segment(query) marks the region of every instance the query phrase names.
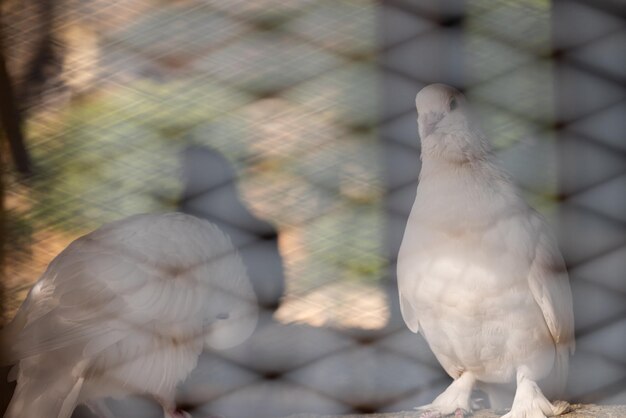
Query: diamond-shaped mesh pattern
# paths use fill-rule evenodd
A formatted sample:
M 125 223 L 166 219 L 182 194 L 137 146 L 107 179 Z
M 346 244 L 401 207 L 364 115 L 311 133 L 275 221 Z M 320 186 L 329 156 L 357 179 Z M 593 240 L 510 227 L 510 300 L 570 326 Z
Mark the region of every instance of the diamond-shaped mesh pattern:
M 421 336 L 411 335 L 399 317 L 394 261 L 415 193 L 420 161 L 414 102 L 416 91 L 430 82 L 446 82 L 461 87 L 474 104 L 502 162 L 534 206 L 548 216 L 559 235 L 569 267 L 574 296 L 578 343 L 568 391 L 572 400 L 626 404 L 626 283 L 624 262 L 626 254 L 626 160 L 624 135 L 624 23 L 615 1 L 516 1 L 354 0 L 170 1 L 158 3 L 144 0 L 7 0 L 1 4 L 5 55 L 25 118 L 24 129 L 35 172 L 27 182 L 5 169 L 4 203 L 7 210 L 4 316 L 9 319 L 50 260 L 73 239 L 103 223 L 139 212 L 181 210 L 216 222 L 240 248 L 264 311 L 257 330 L 245 344 L 223 352 L 204 352 L 195 371 L 180 388 L 176 401 L 195 416 L 276 417 L 302 412 L 337 413 L 405 410 L 429 402 L 450 382 Z M 118 416 L 148 417 L 160 413 L 151 401 L 132 399 L 105 403 Z M 93 413 L 81 406 L 74 417 L 90 417 Z

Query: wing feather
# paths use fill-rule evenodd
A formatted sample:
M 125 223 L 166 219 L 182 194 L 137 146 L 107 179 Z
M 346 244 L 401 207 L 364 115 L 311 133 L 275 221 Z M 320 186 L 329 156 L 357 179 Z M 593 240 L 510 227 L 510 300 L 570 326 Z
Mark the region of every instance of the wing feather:
M 409 299 L 405 296 L 400 288 L 399 292 L 400 296 L 400 307 L 402 316 L 406 324 L 411 331 L 418 334 L 419 328 L 419 323 L 416 311 Z
M 546 383 L 546 388 L 552 396 L 558 397 L 562 395 L 566 385 L 569 365 L 569 355 L 574 353 L 575 347 L 573 304 L 569 280 L 564 261 L 558 249 L 556 240 L 539 214 L 535 214 L 532 219 L 538 238 L 535 247 L 534 258 L 531 264 L 528 277 L 530 289 L 534 299 L 540 308 L 555 345 L 555 363 Z
M 555 239 L 546 226 L 544 220 L 536 213 L 533 220 L 538 237 L 535 247 L 534 258 L 530 268 L 528 279 L 531 291 L 536 302 L 540 307 L 547 325 L 556 344 L 566 346 L 572 353 L 575 347 L 574 336 L 574 321 L 572 297 L 569 280 L 564 261 L 560 253 Z
M 139 215 L 109 224 L 74 241 L 51 262 L 48 268 L 30 292 L 14 320 L 2 333 L 2 338 L 10 347 L 6 360 L 11 362 L 44 352 L 71 346 L 80 346 L 84 353 L 99 352 L 132 332 L 148 329 L 155 332 L 153 323 L 170 324 L 191 323 L 194 318 L 201 322 L 208 296 L 216 290 L 210 288 L 209 279 L 219 266 L 213 258 L 232 248 L 229 239 L 209 223 L 181 214 Z
M 96 253 L 93 248 L 95 244 L 87 235 L 74 242 L 53 260 L 48 269 L 31 290 L 13 322 L 4 333 L 3 340 L 12 346 L 6 361 L 14 362 L 23 358 L 70 346 L 85 345 L 90 341 L 97 340 L 97 346 L 115 343 L 129 333 L 130 327 L 125 326 L 124 322 L 147 322 L 147 315 L 132 315 L 135 311 L 123 296 L 123 290 L 128 290 L 131 286 L 139 288 L 145 285 L 146 278 L 141 269 L 122 256 L 105 251 Z M 126 333 L 120 331 L 126 328 Z

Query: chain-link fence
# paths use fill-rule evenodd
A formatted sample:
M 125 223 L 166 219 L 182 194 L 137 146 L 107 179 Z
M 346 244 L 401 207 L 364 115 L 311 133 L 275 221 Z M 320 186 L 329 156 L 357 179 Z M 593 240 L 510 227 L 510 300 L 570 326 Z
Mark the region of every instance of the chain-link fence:
M 626 403 L 626 282 L 624 261 L 626 257 L 626 142 L 624 138 L 624 12 L 619 0 L 544 1 L 274 0 L 253 1 L 43 0 L 5 0 L 2 4 L 3 53 L 14 87 L 14 103 L 23 116 L 22 128 L 30 159 L 4 157 L 4 321 L 9 320 L 49 261 L 72 240 L 106 222 L 136 213 L 179 210 L 217 223 L 239 247 L 262 308 L 261 322 L 245 344 L 222 352 L 205 352 L 177 396 L 177 402 L 194 416 L 275 417 L 301 412 L 336 413 L 404 410 L 429 402 L 450 382 L 422 338 L 409 332 L 399 316 L 394 262 L 417 185 L 420 162 L 414 99 L 417 91 L 430 82 L 446 82 L 462 89 L 476 108 L 505 168 L 510 172 L 531 204 L 546 215 L 559 233 L 573 288 L 578 346 L 570 373 L 569 398 L 583 402 Z M 108 401 L 108 409 L 121 416 L 154 416 L 159 413 L 147 400 Z M 30 170 L 28 178 L 18 173 L 15 163 Z M 75 416 L 88 416 L 91 412 L 80 406 Z

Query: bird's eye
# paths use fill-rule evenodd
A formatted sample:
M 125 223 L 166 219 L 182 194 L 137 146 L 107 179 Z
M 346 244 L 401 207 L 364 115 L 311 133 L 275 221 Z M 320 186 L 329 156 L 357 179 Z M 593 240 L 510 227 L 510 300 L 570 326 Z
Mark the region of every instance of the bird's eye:
M 450 109 L 450 111 L 453 111 L 457 106 L 457 102 L 456 98 L 452 98 L 449 105 Z
M 225 312 L 224 312 L 217 314 L 216 317 L 219 320 L 224 320 L 229 318 L 229 313 Z

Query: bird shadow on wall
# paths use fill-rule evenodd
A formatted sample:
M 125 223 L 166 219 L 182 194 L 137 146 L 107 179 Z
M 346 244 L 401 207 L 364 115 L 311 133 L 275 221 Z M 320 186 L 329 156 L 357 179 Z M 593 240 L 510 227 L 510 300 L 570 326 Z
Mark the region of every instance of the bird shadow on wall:
M 207 220 L 215 224 L 230 237 L 234 246 L 239 252 L 246 268 L 261 308 L 273 312 L 278 308 L 285 286 L 283 263 L 278 247 L 278 232 L 271 224 L 254 216 L 240 199 L 236 185 L 237 175 L 231 163 L 217 151 L 208 147 L 194 145 L 186 148 L 182 154 L 182 170 L 184 189 L 179 204 L 179 211 Z

